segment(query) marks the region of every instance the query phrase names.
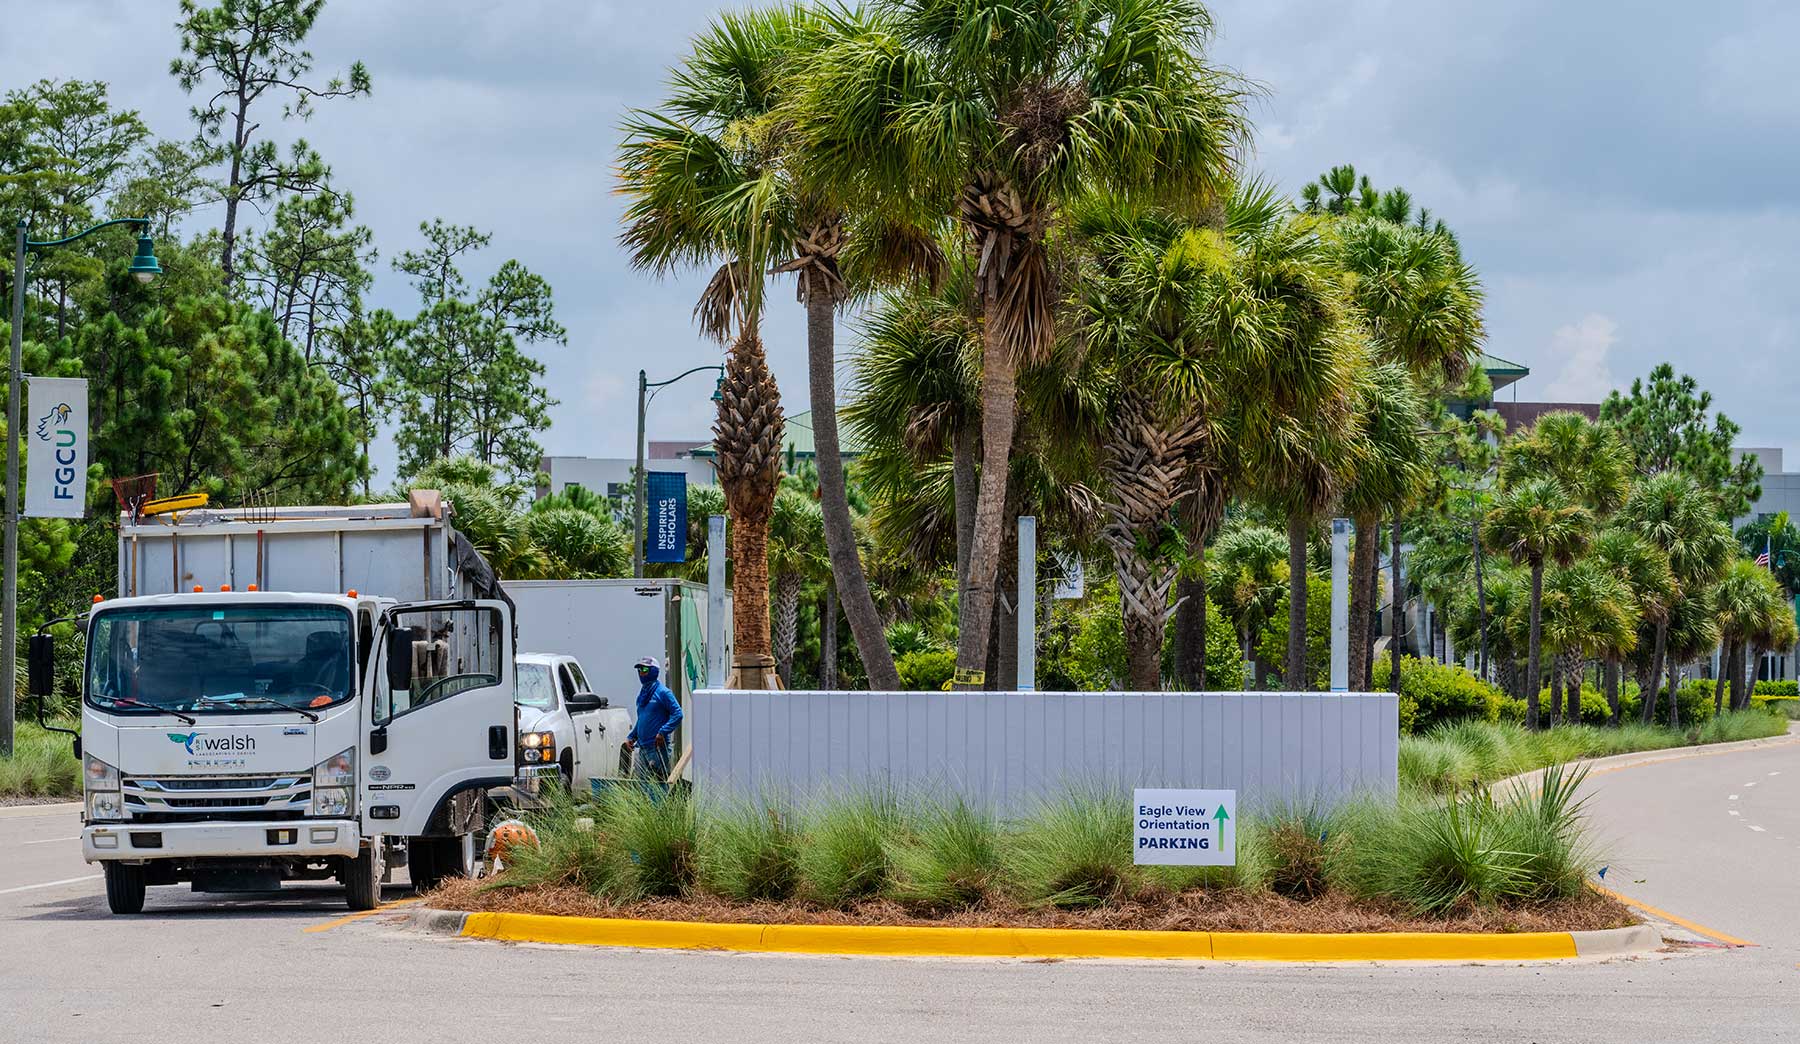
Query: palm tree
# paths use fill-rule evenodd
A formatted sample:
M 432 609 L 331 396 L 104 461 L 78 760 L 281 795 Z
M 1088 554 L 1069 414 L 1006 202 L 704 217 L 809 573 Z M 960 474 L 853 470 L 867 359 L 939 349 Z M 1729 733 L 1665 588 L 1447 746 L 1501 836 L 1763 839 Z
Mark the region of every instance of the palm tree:
M 1562 488 L 1551 479 L 1534 479 L 1505 489 L 1484 522 L 1484 536 L 1491 551 L 1507 555 L 1517 564 L 1529 566 L 1531 581 L 1526 684 L 1528 728 L 1539 727 L 1541 668 L 1543 576 L 1547 561 L 1565 567 L 1587 548 L 1594 518 L 1586 508 L 1572 502 Z
M 1286 544 L 1284 535 L 1266 526 L 1244 524 L 1227 526 L 1211 550 L 1206 576 L 1207 594 L 1231 620 L 1239 638 L 1245 660 L 1255 663 L 1257 688 L 1262 688 L 1266 675 L 1266 665 L 1255 661 L 1255 639 L 1287 593 Z
M 768 529 L 779 479 L 783 418 L 778 389 L 766 361 L 759 332 L 765 276 L 794 221 L 789 197 L 781 191 L 779 160 L 766 136 L 752 133 L 758 120 L 778 102 L 787 63 L 810 44 L 811 18 L 795 8 L 778 8 L 741 15 L 724 14 L 696 38 L 693 54 L 673 73 L 671 94 L 662 112 L 633 111 L 626 119 L 619 174 L 626 205 L 622 238 L 634 265 L 663 275 L 698 263 L 717 266 L 694 311 L 703 333 L 729 345 L 715 428 L 719 480 L 733 521 L 729 534 L 734 571 L 733 624 L 739 684 L 760 688 L 774 662 L 771 654 L 767 553 Z
M 1792 604 L 1776 584 L 1769 593 L 1773 596 L 1767 599 L 1757 627 L 1750 632 L 1752 655 L 1749 661 L 1748 675 L 1739 693 L 1734 709 L 1743 710 L 1748 709 L 1754 691 L 1756 666 L 1769 651 L 1777 649 L 1789 650 L 1800 640 L 1800 624 L 1796 623 L 1792 609 Z
M 1333 258 L 1351 277 L 1351 300 L 1369 328 L 1376 358 L 1405 368 L 1423 393 L 1433 393 L 1465 376 L 1485 336 L 1481 315 L 1484 294 L 1475 272 L 1462 259 L 1454 238 L 1447 233 L 1403 224 L 1411 199 L 1396 189 L 1383 209 L 1380 196 L 1364 177 L 1361 183 L 1357 207 L 1336 206 L 1336 200 L 1345 199 L 1355 171 L 1348 167 L 1334 168 L 1318 182 L 1333 193 L 1334 203 L 1325 207 L 1326 212 L 1356 215 L 1334 225 Z M 1361 533 L 1374 533 L 1379 516 L 1367 499 L 1362 499 L 1358 525 L 1359 545 L 1368 551 L 1357 558 L 1358 584 L 1372 595 L 1377 555 Z M 1395 578 L 1393 612 L 1399 620 L 1405 597 L 1398 589 L 1404 498 L 1392 500 L 1391 560 Z M 1371 611 L 1358 618 L 1365 630 L 1352 632 L 1352 648 L 1370 648 L 1373 615 Z M 1401 649 L 1398 627 L 1392 645 L 1392 677 L 1397 677 Z
M 794 655 L 798 629 L 800 596 L 805 583 L 825 570 L 819 552 L 824 536 L 823 516 L 819 504 L 800 488 L 798 481 L 785 479 L 777 495 L 770 526 L 770 571 L 773 585 L 772 648 L 778 673 L 784 687 L 792 688 Z
M 1749 559 L 1735 558 L 1713 590 L 1713 603 L 1721 634 L 1720 667 L 1715 684 L 1715 712 L 1723 710 L 1726 688 L 1729 683 L 1731 709 L 1736 710 L 1747 704 L 1746 692 L 1753 688 L 1753 678 L 1746 685 L 1746 654 L 1752 654 L 1749 662 L 1752 666 L 1759 661 L 1765 645 L 1774 639 L 1781 619 L 1791 619 L 1791 610 L 1770 572 Z
M 1734 544 L 1729 527 L 1717 517 L 1717 501 L 1686 474 L 1671 471 L 1655 474 L 1635 484 L 1616 516 L 1620 523 L 1648 541 L 1666 555 L 1673 578 L 1669 616 L 1656 624 L 1641 717 L 1645 725 L 1654 720 L 1674 618 L 1683 612 L 1684 604 L 1703 598 L 1708 587 L 1718 580 L 1732 557 Z M 1679 713 L 1671 685 L 1670 725 L 1679 725 Z
M 1236 81 L 1205 63 L 1201 52 L 1213 29 L 1208 12 L 1190 0 L 1150 5 L 1096 5 L 1064 0 L 1025 7 L 996 0 L 878 0 L 865 21 L 809 61 L 796 111 L 798 132 L 819 181 L 916 199 L 956 215 L 972 258 L 982 321 L 981 464 L 970 566 L 960 601 L 958 683 L 969 688 L 985 663 L 1003 541 L 1019 367 L 1046 361 L 1055 341 L 1055 290 L 1046 240 L 1057 204 L 1094 189 L 1121 194 L 1146 192 L 1196 208 L 1221 197 L 1245 128 Z
M 1502 447 L 1499 472 L 1502 483 L 1517 483 L 1533 477 L 1553 478 L 1571 497 L 1602 519 L 1612 514 L 1624 501 L 1629 490 L 1633 464 L 1613 427 L 1596 423 L 1576 412 L 1554 411 L 1540 416 L 1530 429 L 1508 438 Z
M 1629 651 L 1635 645 L 1639 611 L 1624 580 L 1589 557 L 1551 572 L 1545 580 L 1541 606 L 1543 646 L 1554 653 L 1549 718 L 1553 725 L 1559 713 L 1568 724 L 1580 724 L 1583 665 L 1591 657 Z M 1567 688 L 1567 706 L 1559 709 L 1557 697 Z
M 1667 621 L 1673 599 L 1674 578 L 1667 557 L 1661 550 L 1633 531 L 1619 526 L 1613 526 L 1601 532 L 1595 541 L 1591 552 L 1594 562 L 1624 583 L 1637 610 L 1641 623 L 1654 628 Z M 1620 667 L 1625 655 L 1634 650 L 1640 641 L 1635 633 L 1630 644 L 1604 648 L 1604 686 L 1610 712 L 1610 724 L 1618 726 L 1620 717 Z
M 1362 453 L 1344 496 L 1343 507 L 1353 520 L 1355 541 L 1349 596 L 1349 685 L 1353 691 L 1372 688 L 1371 638 L 1377 583 L 1380 514 L 1385 507 L 1410 501 L 1430 478 L 1431 462 L 1424 432 L 1424 403 L 1407 371 L 1390 363 L 1373 368 L 1368 391 L 1358 411 L 1362 424 Z

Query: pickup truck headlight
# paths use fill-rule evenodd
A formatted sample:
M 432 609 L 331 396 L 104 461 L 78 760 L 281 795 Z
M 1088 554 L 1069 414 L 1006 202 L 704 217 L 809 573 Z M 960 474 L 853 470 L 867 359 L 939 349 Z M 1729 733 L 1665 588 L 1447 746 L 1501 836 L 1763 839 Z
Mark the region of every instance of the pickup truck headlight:
M 312 773 L 311 815 L 321 817 L 338 817 L 352 814 L 354 788 L 356 779 L 356 750 L 351 746 L 315 766 Z
M 86 812 L 89 820 L 120 820 L 126 818 L 120 786 L 120 776 L 118 769 L 89 754 L 84 757 L 84 788 L 86 792 Z
M 523 732 L 520 737 L 520 745 L 522 749 L 522 761 L 531 764 L 554 761 L 556 744 L 554 732 Z

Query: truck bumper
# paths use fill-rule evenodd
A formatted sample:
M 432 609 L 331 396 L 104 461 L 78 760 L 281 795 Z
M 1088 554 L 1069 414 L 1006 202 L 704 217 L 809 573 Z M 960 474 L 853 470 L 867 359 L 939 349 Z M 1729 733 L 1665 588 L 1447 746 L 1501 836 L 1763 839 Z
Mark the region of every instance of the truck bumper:
M 355 857 L 360 847 L 360 830 L 354 820 L 291 820 L 272 822 L 214 822 L 178 824 L 89 823 L 81 833 L 83 855 L 86 862 L 183 858 L 286 857 L 313 859 L 332 856 Z

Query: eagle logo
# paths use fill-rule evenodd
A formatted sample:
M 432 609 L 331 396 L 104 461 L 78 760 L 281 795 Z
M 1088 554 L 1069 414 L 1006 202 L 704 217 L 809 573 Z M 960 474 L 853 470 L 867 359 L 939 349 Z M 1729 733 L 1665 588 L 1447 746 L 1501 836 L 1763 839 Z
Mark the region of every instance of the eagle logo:
M 194 752 L 192 744 L 199 735 L 197 732 L 184 734 L 168 733 L 165 736 L 171 741 L 183 744 L 188 754 L 192 755 Z
M 37 423 L 36 432 L 39 439 L 43 441 L 49 441 L 51 429 L 66 424 L 72 412 L 72 407 L 68 403 L 64 402 L 56 405 Z

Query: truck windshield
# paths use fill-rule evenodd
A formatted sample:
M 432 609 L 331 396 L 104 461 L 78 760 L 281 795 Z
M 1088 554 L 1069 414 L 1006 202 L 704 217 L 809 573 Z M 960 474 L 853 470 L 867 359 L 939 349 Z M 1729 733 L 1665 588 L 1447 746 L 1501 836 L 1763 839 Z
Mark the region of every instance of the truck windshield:
M 520 662 L 516 664 L 516 702 L 521 705 L 553 711 L 558 705 L 558 695 L 551 668 L 544 664 Z
M 131 608 L 97 613 L 90 626 L 86 698 L 90 705 L 113 714 L 149 714 L 155 707 L 188 713 L 223 712 L 279 713 L 283 706 L 316 710 L 341 702 L 353 694 L 353 652 L 351 616 L 343 609 L 321 606 L 283 605 L 233 605 L 221 606 Z

